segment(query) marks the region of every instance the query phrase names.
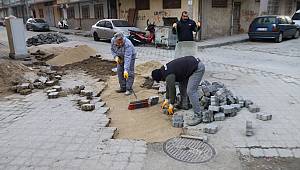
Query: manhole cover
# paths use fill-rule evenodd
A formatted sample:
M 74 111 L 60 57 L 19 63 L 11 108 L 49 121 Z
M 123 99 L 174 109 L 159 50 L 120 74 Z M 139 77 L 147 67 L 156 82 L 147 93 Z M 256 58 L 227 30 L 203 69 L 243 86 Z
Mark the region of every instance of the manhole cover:
M 191 163 L 203 163 L 208 161 L 214 157 L 215 156 L 215 152 L 214 148 L 210 145 L 206 143 L 199 140 L 193 139 L 189 139 L 176 137 L 168 140 L 164 143 L 163 148 L 165 153 L 176 160 Z
M 212 72 L 211 77 L 218 79 L 227 80 L 236 80 L 237 79 L 237 75 L 232 74 L 228 73 L 213 73 Z

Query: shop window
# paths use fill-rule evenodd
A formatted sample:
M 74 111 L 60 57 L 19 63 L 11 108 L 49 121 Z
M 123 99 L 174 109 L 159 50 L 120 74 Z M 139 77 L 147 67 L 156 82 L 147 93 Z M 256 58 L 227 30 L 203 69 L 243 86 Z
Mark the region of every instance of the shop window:
M 94 12 L 95 16 L 94 17 L 98 19 L 103 19 L 104 17 L 104 9 L 103 4 L 95 4 L 94 7 Z
M 90 18 L 89 7 L 89 5 L 85 5 L 83 6 L 82 7 L 82 18 L 85 19 Z
M 70 7 L 68 8 L 67 9 L 67 17 L 70 18 L 75 18 L 75 14 L 74 7 Z
M 137 10 L 149 10 L 150 8 L 150 0 L 145 0 L 139 1 L 141 0 L 135 0 L 135 5 Z
M 163 9 L 172 9 L 181 8 L 181 0 L 163 0 Z
M 215 8 L 226 8 L 227 6 L 227 0 L 212 0 L 212 7 Z

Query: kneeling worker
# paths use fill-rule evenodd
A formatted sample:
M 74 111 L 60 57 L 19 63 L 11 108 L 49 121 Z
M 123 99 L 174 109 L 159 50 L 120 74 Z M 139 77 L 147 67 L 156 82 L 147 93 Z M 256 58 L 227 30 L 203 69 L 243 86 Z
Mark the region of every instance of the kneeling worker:
M 166 64 L 159 69 L 152 70 L 152 79 L 158 82 L 161 81 L 166 81 L 166 98 L 162 106 L 163 108 L 169 104 L 168 111 L 169 115 L 174 113 L 174 106 L 176 94 L 175 82 L 179 82 L 179 86 L 181 97 L 183 101 L 182 105 L 186 104 L 187 105 L 187 101 L 186 96 L 188 96 L 193 108 L 194 114 L 192 119 L 187 122 L 187 125 L 194 126 L 202 122 L 202 116 L 199 99 L 198 88 L 205 71 L 205 67 L 203 63 L 198 59 L 192 56 L 187 56 L 180 58 L 176 59 Z

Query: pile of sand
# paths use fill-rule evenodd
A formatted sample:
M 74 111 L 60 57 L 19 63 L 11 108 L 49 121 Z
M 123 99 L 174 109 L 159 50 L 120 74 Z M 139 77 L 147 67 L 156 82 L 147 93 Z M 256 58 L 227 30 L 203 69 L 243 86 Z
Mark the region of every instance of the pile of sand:
M 82 61 L 87 59 L 91 57 L 89 56 L 93 56 L 96 54 L 96 50 L 86 45 L 82 45 L 71 48 L 70 48 L 61 53 L 57 56 L 52 59 L 48 60 L 47 63 L 48 64 L 56 66 L 62 66 Z
M 136 66 L 135 71 L 137 75 L 140 75 L 144 77 L 151 76 L 151 74 L 152 70 L 160 68 L 163 65 L 160 62 L 156 61 L 152 61 L 154 60 L 147 62 Z
M 25 78 L 26 72 L 31 72 L 31 70 L 27 67 L 21 63 L 17 61 L 5 60 L 0 60 L 0 96 L 4 96 L 3 95 L 9 94 L 9 89 L 13 84 L 14 83 L 23 81 L 27 78 Z

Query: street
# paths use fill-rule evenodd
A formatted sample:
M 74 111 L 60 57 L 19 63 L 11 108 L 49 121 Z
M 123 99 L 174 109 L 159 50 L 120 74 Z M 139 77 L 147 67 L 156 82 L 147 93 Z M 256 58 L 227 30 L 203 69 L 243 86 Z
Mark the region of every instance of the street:
M 221 121 L 212 122 L 220 128 L 216 134 L 208 134 L 209 144 L 216 150 L 216 154 L 210 161 L 199 164 L 192 164 L 175 160 L 167 156 L 162 149 L 163 142 L 158 140 L 150 142 L 142 138 L 146 134 L 138 134 L 136 139 L 127 136 L 120 130 L 119 138 L 115 131 L 119 128 L 112 117 L 111 122 L 115 127 L 107 126 L 110 122 L 110 117 L 120 111 L 114 103 L 103 100 L 110 109 L 103 112 L 103 107 L 98 107 L 92 112 L 83 113 L 74 107 L 74 101 L 79 98 L 73 95 L 63 98 L 48 100 L 43 91 L 40 90 L 26 96 L 15 94 L 0 98 L 0 169 L 139 169 L 268 169 L 298 169 L 300 165 L 300 117 L 299 113 L 300 105 L 300 39 L 290 39 L 278 44 L 270 41 L 245 42 L 222 46 L 201 49 L 197 50 L 197 57 L 205 64 L 206 70 L 203 80 L 220 81 L 236 95 L 252 100 L 255 104 L 259 105 L 262 112 L 271 113 L 273 117 L 271 121 L 263 121 L 256 119 L 255 113 L 251 113 L 244 109 L 239 112 L 237 116 Z M 96 42 L 90 37 L 84 37 L 73 35 L 65 35 L 70 41 L 61 44 L 41 45 L 40 48 L 67 47 L 73 47 L 77 45 L 87 45 L 93 48 L 105 59 L 112 60 L 109 42 Z M 83 70 L 71 70 L 61 80 L 61 86 L 66 89 L 78 85 L 85 84 L 87 89 L 97 91 L 103 84 Z M 152 61 L 157 61 L 164 64 L 174 58 L 175 51 L 151 47 L 138 46 L 137 51 L 137 65 Z M 0 26 L 0 58 L 8 55 L 8 44 L 5 29 Z M 249 137 L 245 136 L 246 120 L 252 121 L 254 128 L 254 136 Z M 185 127 L 189 130 L 197 130 L 202 136 L 205 123 L 192 127 Z M 104 99 L 111 95 L 120 101 L 120 96 L 116 96 L 106 93 L 116 87 L 108 86 L 103 95 Z M 28 38 L 41 33 L 26 31 L 26 37 Z M 164 115 L 166 125 L 171 126 L 170 120 Z M 153 131 L 164 131 L 153 126 Z M 133 123 L 130 130 L 135 131 Z M 110 80 L 117 78 L 112 76 Z M 35 46 L 28 49 L 35 49 Z M 95 101 L 100 99 L 95 97 Z M 146 136 L 154 135 L 150 133 Z

